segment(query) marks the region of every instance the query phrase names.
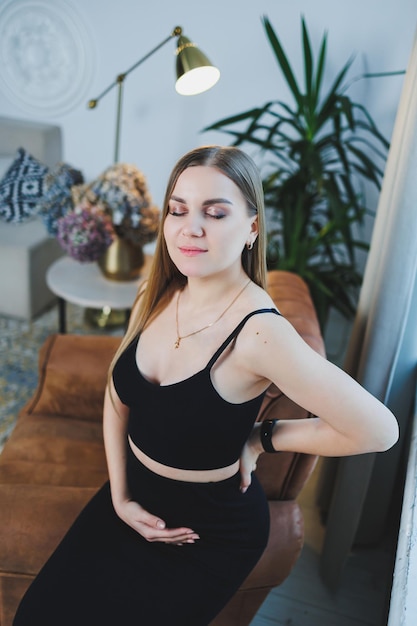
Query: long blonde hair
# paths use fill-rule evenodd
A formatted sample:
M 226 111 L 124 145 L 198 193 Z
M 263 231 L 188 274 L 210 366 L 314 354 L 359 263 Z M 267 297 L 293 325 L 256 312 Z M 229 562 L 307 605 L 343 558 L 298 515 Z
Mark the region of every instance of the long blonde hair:
M 235 147 L 205 146 L 194 149 L 183 156 L 176 164 L 168 181 L 152 265 L 145 289 L 139 292 L 134 304 L 128 331 L 124 337 L 114 357 L 109 370 L 109 377 L 111 376 L 114 366 L 120 355 L 140 332 L 166 307 L 176 290 L 185 286 L 187 279 L 176 267 L 169 256 L 163 232 L 164 222 L 168 211 L 170 198 L 179 177 L 188 167 L 203 166 L 215 167 L 235 183 L 246 200 L 249 213 L 258 216 L 258 235 L 252 249 L 244 248 L 242 252 L 242 267 L 252 281 L 264 288 L 266 283 L 266 242 L 264 200 L 262 183 L 259 172 L 253 161 L 246 153 Z

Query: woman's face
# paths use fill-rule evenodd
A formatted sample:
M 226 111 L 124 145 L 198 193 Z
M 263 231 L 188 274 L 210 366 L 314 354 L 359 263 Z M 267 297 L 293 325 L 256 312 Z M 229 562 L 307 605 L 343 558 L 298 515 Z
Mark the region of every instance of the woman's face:
M 194 166 L 186 169 L 179 177 L 171 195 L 168 212 L 164 224 L 164 236 L 170 257 L 181 273 L 188 277 L 206 277 L 231 268 L 241 265 L 241 253 L 246 244 L 255 240 L 257 235 L 257 216 L 249 215 L 246 202 L 241 192 L 235 183 L 216 168 L 208 166 Z

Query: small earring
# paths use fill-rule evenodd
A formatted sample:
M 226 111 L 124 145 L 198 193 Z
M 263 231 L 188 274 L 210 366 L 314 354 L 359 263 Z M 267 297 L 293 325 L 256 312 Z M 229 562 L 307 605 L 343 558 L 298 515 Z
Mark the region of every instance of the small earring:
M 247 242 L 246 246 L 248 250 L 252 250 L 253 248 L 254 243 L 253 241 L 248 243 Z

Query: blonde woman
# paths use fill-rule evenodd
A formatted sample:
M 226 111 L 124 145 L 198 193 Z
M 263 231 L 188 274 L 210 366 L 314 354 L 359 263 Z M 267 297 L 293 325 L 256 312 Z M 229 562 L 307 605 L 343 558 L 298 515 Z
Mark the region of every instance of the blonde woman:
M 268 506 L 262 489 L 253 473 L 259 454 L 288 450 L 321 455 L 341 456 L 386 450 L 398 440 L 398 425 L 392 413 L 346 374 L 312 351 L 279 313 L 265 290 L 265 234 L 262 183 L 252 159 L 236 148 L 211 146 L 194 149 L 179 160 L 168 183 L 160 231 L 149 281 L 136 300 L 127 333 L 111 365 L 104 405 L 104 437 L 110 480 L 89 503 L 29 589 L 17 613 L 14 626 L 90 626 L 97 623 L 101 626 L 208 626 L 259 560 L 267 541 L 269 529 Z M 259 425 L 254 423 L 264 394 L 271 382 L 317 418 Z

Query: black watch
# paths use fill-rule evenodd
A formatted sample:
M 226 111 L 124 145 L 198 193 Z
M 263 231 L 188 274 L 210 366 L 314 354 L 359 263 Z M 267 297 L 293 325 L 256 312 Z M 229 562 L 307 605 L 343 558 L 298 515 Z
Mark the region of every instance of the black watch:
M 260 437 L 262 446 L 265 452 L 270 453 L 275 453 L 280 451 L 275 450 L 272 444 L 272 432 L 275 425 L 278 421 L 276 418 L 272 420 L 266 420 L 261 422 L 260 433 Z

